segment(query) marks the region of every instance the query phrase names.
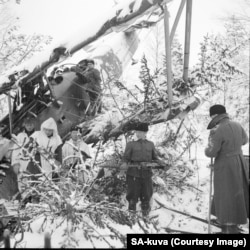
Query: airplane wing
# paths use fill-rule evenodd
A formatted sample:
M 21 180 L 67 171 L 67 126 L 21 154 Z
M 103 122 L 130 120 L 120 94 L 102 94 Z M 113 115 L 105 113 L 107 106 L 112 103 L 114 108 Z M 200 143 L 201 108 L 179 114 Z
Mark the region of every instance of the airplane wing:
M 161 11 L 160 6 L 173 0 L 134 0 L 129 2 L 126 6 L 115 8 L 105 22 L 98 28 L 94 31 L 94 35 L 89 35 L 82 32 L 85 35 L 80 39 L 70 42 L 72 38 L 70 36 L 67 41 L 62 41 L 61 44 L 52 44 L 49 48 L 28 61 L 8 71 L 4 76 L 0 77 L 0 94 L 9 91 L 14 84 L 22 85 L 29 81 L 39 76 L 51 66 L 60 60 L 71 55 L 95 41 L 101 37 L 112 32 L 130 32 L 134 29 L 144 27 L 153 23 L 141 18 L 144 16 L 158 16 Z M 13 75 L 18 76 L 17 80 L 15 76 Z M 77 37 L 81 35 L 79 33 Z

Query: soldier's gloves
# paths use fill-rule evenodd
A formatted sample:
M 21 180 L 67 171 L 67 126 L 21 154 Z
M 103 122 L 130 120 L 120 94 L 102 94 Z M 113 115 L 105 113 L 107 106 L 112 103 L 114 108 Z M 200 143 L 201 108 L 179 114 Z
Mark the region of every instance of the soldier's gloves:
M 117 176 L 119 179 L 123 177 L 124 175 L 125 177 L 125 172 L 127 171 L 124 170 L 120 170 L 120 171 L 117 175 Z
M 210 163 L 207 165 L 207 168 L 209 168 L 213 170 L 214 169 L 214 165 Z
M 123 177 L 124 176 L 126 171 L 128 168 L 128 164 L 125 162 L 123 162 L 120 166 L 120 168 L 119 166 L 120 171 L 117 175 L 117 176 L 119 179 Z
M 127 170 L 128 168 L 128 164 L 125 162 L 124 162 L 120 165 L 120 169 L 123 170 Z

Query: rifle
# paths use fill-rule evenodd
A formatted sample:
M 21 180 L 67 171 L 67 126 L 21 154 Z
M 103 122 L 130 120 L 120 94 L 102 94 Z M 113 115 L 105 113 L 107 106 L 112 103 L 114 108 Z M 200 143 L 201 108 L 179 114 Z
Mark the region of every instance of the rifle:
M 117 163 L 106 163 L 99 166 L 99 167 L 104 168 L 115 168 L 121 170 L 126 170 L 131 167 L 136 167 L 140 169 L 152 168 L 157 169 L 166 169 L 164 168 L 168 166 L 167 165 L 159 162 L 157 161 L 152 161 L 150 162 L 139 162 L 127 163 L 123 162 Z

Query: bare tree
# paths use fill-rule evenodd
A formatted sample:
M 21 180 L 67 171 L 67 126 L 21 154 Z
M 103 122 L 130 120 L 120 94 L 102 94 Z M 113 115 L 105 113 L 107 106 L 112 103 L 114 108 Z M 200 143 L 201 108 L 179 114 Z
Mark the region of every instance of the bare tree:
M 239 19 L 244 21 L 250 24 L 250 14 L 249 16 L 250 10 L 250 4 L 249 0 L 245 0 L 242 7 L 242 14 L 241 12 L 238 16 Z
M 12 15 L 9 7 L 9 0 L 0 0 L 0 69 L 1 67 L 0 73 L 12 67 L 21 63 L 25 60 L 31 57 L 35 52 L 43 50 L 44 46 L 50 43 L 52 39 L 51 37 L 38 34 L 28 35 L 20 33 L 20 28 L 18 24 L 19 18 Z M 18 0 L 17 4 L 21 3 Z

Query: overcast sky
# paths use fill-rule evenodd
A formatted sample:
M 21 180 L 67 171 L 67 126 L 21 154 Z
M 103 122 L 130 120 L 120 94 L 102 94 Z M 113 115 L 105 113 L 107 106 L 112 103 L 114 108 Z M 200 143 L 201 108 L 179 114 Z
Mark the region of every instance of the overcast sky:
M 126 3 L 132 0 L 21 0 L 21 5 L 15 5 L 17 13 L 20 18 L 21 25 L 23 30 L 28 33 L 40 33 L 52 35 L 57 40 L 66 36 L 78 28 L 79 24 L 83 22 L 87 25 L 92 23 L 100 17 L 104 13 L 110 10 L 115 4 L 115 2 L 124 2 Z M 202 37 L 208 33 L 214 33 L 223 32 L 223 25 L 221 19 L 234 14 L 238 14 L 243 11 L 243 2 L 247 0 L 193 0 L 192 19 L 191 42 L 191 64 L 194 63 L 195 57 L 199 48 L 199 44 L 202 40 Z M 181 0 L 174 0 L 168 4 L 171 17 L 170 24 L 174 23 L 173 22 Z M 185 15 L 183 15 L 176 31 L 181 42 L 184 42 Z

